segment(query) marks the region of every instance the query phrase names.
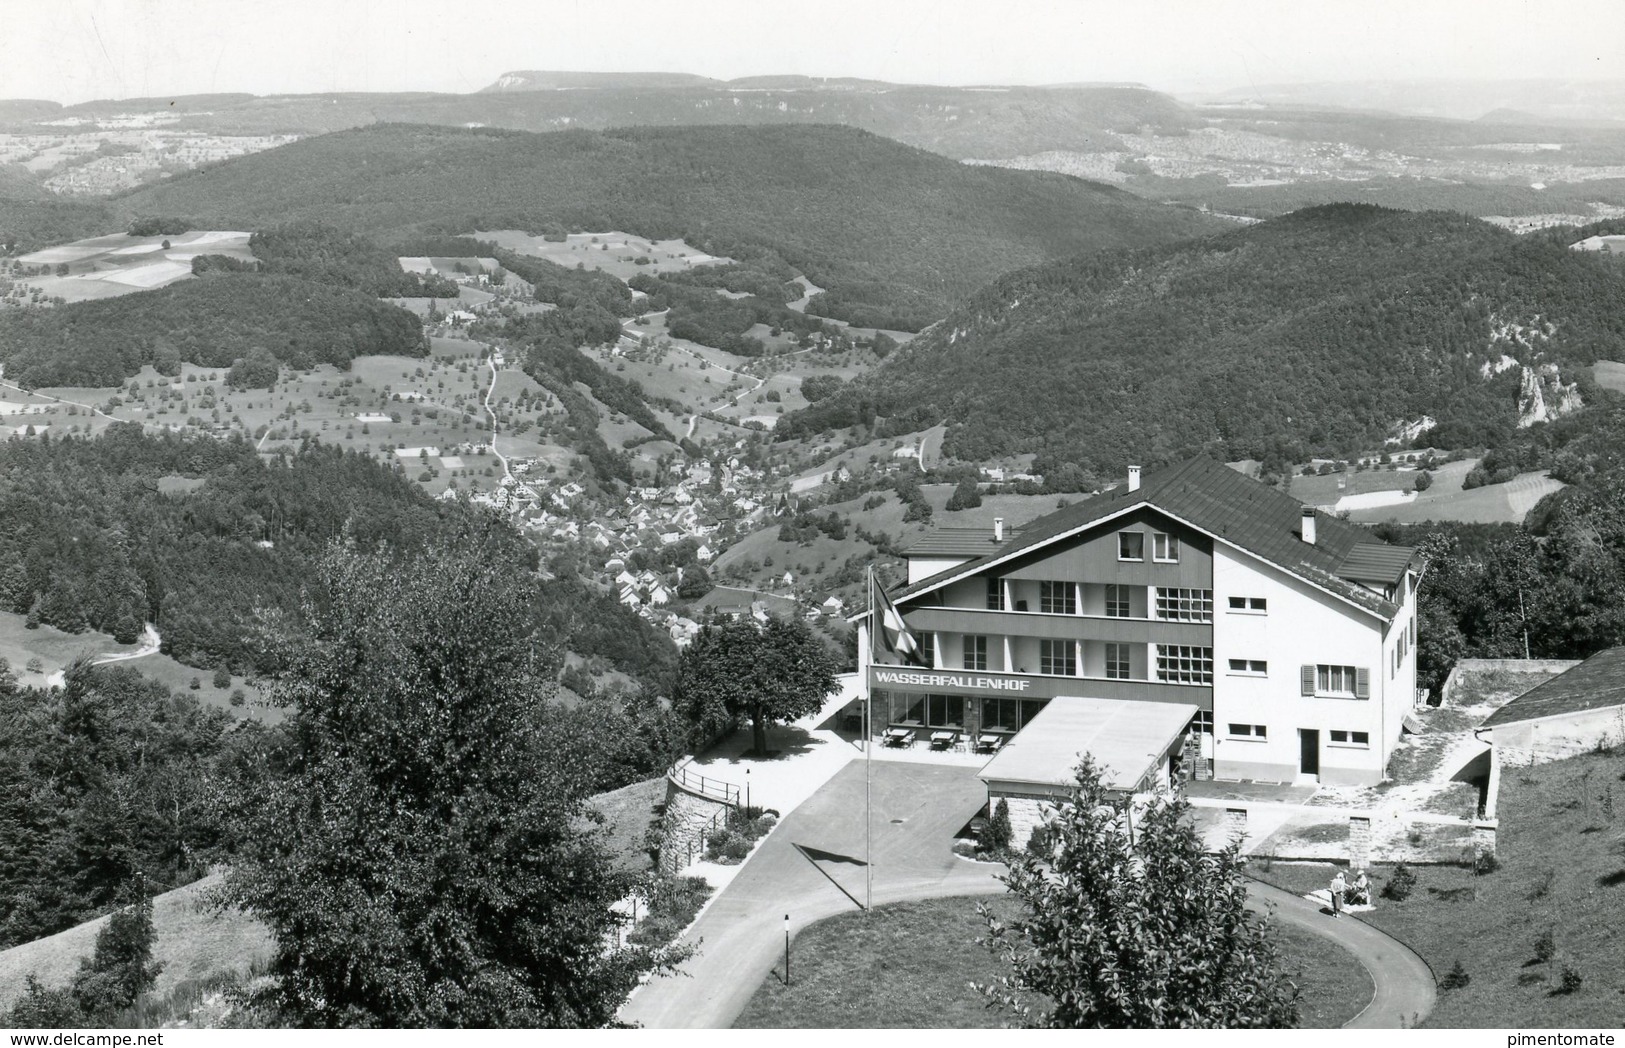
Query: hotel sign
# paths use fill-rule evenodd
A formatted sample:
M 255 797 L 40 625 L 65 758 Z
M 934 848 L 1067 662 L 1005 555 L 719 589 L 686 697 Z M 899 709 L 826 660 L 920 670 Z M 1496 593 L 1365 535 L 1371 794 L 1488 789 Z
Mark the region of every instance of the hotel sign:
M 950 673 L 881 669 L 875 669 L 873 673 L 875 683 L 946 689 L 1015 692 L 1026 692 L 1032 684 L 1031 680 L 1012 677 L 989 677 Z

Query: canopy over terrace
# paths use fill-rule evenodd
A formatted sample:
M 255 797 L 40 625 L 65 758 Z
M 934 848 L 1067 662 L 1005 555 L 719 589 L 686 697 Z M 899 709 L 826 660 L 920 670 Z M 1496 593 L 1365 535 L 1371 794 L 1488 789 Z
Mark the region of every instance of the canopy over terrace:
M 1199 709 L 1196 705 L 1058 695 L 978 773 L 993 795 L 1064 796 L 1076 781 L 1075 770 L 1083 754 L 1092 755 L 1107 788 L 1126 793 L 1136 792 L 1168 781 L 1168 758 L 1179 749 L 1183 735 Z

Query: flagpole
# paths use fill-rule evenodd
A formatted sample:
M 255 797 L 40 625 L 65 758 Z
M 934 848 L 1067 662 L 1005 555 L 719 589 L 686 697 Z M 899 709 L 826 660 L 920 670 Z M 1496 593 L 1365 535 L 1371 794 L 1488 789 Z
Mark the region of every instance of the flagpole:
M 872 887 L 873 877 L 872 854 L 872 751 L 874 740 L 872 729 L 873 695 L 872 684 L 873 640 L 878 621 L 875 611 L 874 592 L 874 570 L 871 562 L 868 568 L 868 577 L 870 624 L 868 651 L 863 667 L 865 703 L 864 707 L 865 734 L 864 741 L 866 788 L 866 805 L 865 809 L 866 829 L 865 859 L 866 891 L 864 912 L 866 919 L 872 911 Z

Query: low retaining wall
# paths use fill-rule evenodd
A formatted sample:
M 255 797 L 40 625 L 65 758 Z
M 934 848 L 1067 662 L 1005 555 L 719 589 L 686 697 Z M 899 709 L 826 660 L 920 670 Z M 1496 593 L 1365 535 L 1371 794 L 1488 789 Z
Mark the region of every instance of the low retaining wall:
M 1579 660 L 1523 659 L 1462 659 L 1457 661 L 1440 689 L 1441 704 L 1448 704 L 1462 677 L 1467 674 L 1497 672 L 1557 675 L 1579 664 Z

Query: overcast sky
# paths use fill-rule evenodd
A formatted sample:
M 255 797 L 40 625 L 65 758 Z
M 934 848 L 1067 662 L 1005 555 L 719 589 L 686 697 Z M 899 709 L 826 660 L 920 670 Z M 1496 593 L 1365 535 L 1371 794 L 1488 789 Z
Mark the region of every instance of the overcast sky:
M 0 0 L 0 98 L 44 98 L 69 103 L 91 99 L 223 92 L 474 91 L 508 70 L 680 71 L 726 79 L 769 72 L 950 84 L 1138 81 L 1163 90 L 1212 91 L 1275 83 L 1426 78 L 1548 78 L 1625 79 L 1625 0 L 982 0 L 498 0 Z

